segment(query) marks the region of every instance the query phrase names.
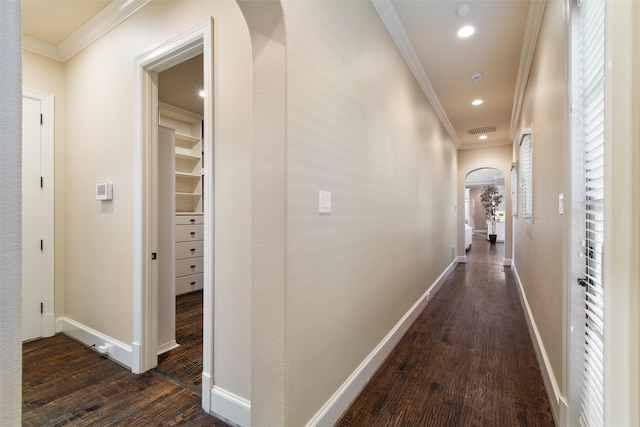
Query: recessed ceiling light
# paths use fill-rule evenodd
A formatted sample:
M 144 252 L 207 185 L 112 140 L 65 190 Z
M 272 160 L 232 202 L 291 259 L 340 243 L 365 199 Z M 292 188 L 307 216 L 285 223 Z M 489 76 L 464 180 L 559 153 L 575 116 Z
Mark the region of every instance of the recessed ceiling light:
M 204 90 L 200 90 L 198 94 L 199 94 L 200 97 L 204 98 L 205 96 L 205 92 Z
M 481 140 L 485 140 L 489 137 L 486 135 L 482 135 L 478 138 Z
M 471 36 L 476 33 L 477 29 L 475 27 L 471 26 L 464 26 L 458 30 L 457 35 L 460 38 L 466 38 Z
M 482 104 L 483 104 L 484 101 L 481 99 L 476 99 L 474 100 L 473 100 L 471 104 L 474 106 L 478 106 Z
M 471 74 L 470 79 L 473 81 L 477 81 L 481 79 L 482 78 L 482 74 L 478 72 Z

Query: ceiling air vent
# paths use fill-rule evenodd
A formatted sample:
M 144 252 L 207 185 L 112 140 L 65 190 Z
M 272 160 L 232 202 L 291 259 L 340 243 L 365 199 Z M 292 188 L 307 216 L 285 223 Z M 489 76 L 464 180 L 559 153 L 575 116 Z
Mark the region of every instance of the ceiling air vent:
M 497 132 L 498 128 L 498 126 L 484 126 L 486 127 L 481 127 L 472 129 L 468 129 L 469 136 L 470 135 L 481 135 L 490 133 Z

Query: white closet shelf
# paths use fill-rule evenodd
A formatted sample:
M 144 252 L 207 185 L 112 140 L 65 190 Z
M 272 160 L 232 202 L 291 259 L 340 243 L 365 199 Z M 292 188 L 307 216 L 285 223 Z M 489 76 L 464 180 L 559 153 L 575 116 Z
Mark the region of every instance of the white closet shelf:
M 175 134 L 176 142 L 179 141 L 185 142 L 194 145 L 200 142 L 200 138 L 185 134 L 177 132 Z
M 178 159 L 192 161 L 195 163 L 201 159 L 201 157 L 199 156 L 189 154 L 177 153 L 177 151 L 175 155 L 176 159 Z
M 199 174 L 195 174 L 180 172 L 175 172 L 176 178 L 182 178 L 192 180 L 197 180 L 201 178 L 201 175 Z
M 176 197 L 182 197 L 186 198 L 188 197 L 190 198 L 201 197 L 201 193 L 191 193 L 181 192 L 177 192 L 175 193 Z

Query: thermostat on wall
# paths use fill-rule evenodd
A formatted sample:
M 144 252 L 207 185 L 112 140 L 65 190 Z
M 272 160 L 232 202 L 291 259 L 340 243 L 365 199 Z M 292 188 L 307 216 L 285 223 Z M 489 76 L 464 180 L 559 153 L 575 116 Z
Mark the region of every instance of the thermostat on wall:
M 113 183 L 108 182 L 104 182 L 102 183 L 97 183 L 96 186 L 96 200 L 112 200 L 113 195 L 112 184 Z

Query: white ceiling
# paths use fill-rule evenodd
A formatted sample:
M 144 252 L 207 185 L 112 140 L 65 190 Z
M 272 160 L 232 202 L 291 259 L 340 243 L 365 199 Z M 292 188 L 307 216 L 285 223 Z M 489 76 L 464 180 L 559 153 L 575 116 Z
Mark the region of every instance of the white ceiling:
M 455 144 L 461 149 L 510 144 L 517 132 L 516 125 L 544 7 L 543 0 L 371 0 L 373 4 Z M 23 0 L 23 40 L 25 48 L 61 61 L 65 61 L 147 3 L 149 0 Z M 463 24 L 477 27 L 477 33 L 469 39 L 458 39 L 456 32 Z M 474 130 L 486 127 L 496 127 L 496 131 L 486 132 L 487 139 L 481 142 Z M 465 17 L 456 15 L 457 7 L 466 4 L 470 8 Z M 485 101 L 481 106 L 472 107 L 471 100 L 481 98 Z M 481 80 L 472 81 L 470 76 L 478 72 L 482 74 Z

